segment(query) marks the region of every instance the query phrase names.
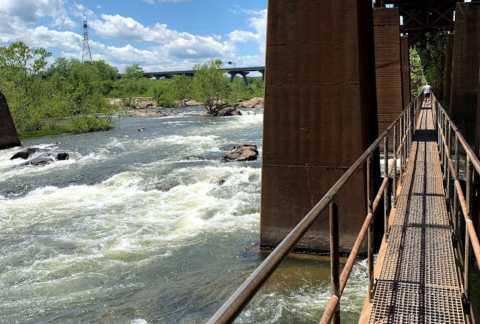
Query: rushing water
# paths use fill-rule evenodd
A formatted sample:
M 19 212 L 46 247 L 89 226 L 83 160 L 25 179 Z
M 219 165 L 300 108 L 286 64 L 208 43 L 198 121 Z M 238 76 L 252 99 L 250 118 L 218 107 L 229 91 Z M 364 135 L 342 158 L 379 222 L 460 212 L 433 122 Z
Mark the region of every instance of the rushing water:
M 197 117 L 199 108 L 189 108 L 174 116 L 163 118 L 126 118 L 112 131 L 77 135 L 69 134 L 23 141 L 24 146 L 50 148 L 53 153 L 68 152 L 72 158 L 45 166 L 18 166 L 22 161 L 9 159 L 19 148 L 0 151 L 0 323 L 204 323 L 229 296 L 265 258 L 266 254 L 258 251 L 260 184 L 260 161 L 226 163 L 214 158 L 222 155 L 221 146 L 232 143 L 257 144 L 261 155 L 262 110 L 243 110 L 244 116 L 211 118 Z M 326 259 L 294 256 L 287 259 L 235 323 L 317 323 L 329 297 L 329 263 Z M 362 260 L 356 267 L 342 301 L 342 315 L 346 323 L 356 323 L 365 295 L 367 283 L 365 264 Z

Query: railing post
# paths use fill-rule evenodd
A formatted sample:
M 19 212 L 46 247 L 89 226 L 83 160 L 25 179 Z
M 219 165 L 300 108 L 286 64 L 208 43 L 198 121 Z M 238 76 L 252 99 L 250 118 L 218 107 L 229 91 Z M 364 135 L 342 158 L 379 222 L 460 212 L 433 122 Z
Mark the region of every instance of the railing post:
M 465 296 L 468 302 L 469 298 L 469 283 L 470 261 L 471 252 L 470 241 L 470 237 L 468 231 L 467 222 L 465 222 L 465 248 L 464 271 L 464 286 Z M 466 197 L 467 211 L 467 215 L 465 215 L 465 220 L 470 219 L 472 208 L 472 198 L 471 200 L 472 192 L 472 165 L 469 157 L 467 154 L 466 167 Z
M 407 134 L 407 152 L 409 152 L 411 143 L 410 135 L 411 131 L 411 118 L 410 114 L 411 112 L 411 108 L 409 108 L 407 112 L 407 124 L 406 128 Z
M 388 136 L 387 134 L 384 138 L 384 177 L 387 181 L 387 183 L 384 189 L 384 235 L 386 235 L 388 228 L 388 221 L 389 205 L 390 199 L 389 192 L 388 187 L 389 189 L 389 182 L 388 184 L 389 179 L 388 170 Z
M 393 159 L 395 160 L 394 164 L 393 183 L 393 206 L 395 209 L 396 205 L 396 194 L 397 188 L 396 184 L 397 174 L 397 137 L 396 130 L 397 124 L 394 124 L 393 131 Z
M 443 141 L 442 137 L 443 133 L 443 118 L 444 120 L 443 111 L 442 114 L 440 116 L 439 135 L 438 142 L 439 142 L 438 147 L 439 145 L 440 155 L 440 162 L 442 166 L 443 164 Z
M 373 229 L 374 223 L 374 217 L 368 228 L 368 276 L 369 280 L 368 297 L 369 302 L 372 302 L 374 295 L 374 233 Z M 367 204 L 368 214 L 372 213 L 373 209 L 373 184 L 372 169 L 372 165 L 373 153 L 367 159 Z
M 441 111 L 436 117 L 436 121 L 437 139 L 437 145 L 439 152 L 439 157 L 441 154 L 441 147 L 440 143 L 441 139 L 441 129 L 440 125 L 441 115 Z
M 444 143 L 442 144 L 443 152 L 443 168 L 444 178 L 446 181 L 447 170 L 447 168 L 446 170 L 448 164 L 447 161 L 448 160 L 447 155 L 446 144 L 447 146 L 447 121 L 444 115 L 443 125 L 443 129 Z
M 447 187 L 447 197 L 450 205 L 452 203 L 451 200 L 451 185 L 450 187 L 451 181 L 451 174 L 450 165 L 449 163 L 452 157 L 451 140 L 451 127 L 450 122 L 449 124 L 447 120 L 448 126 L 447 131 L 448 135 L 447 139 L 447 143 L 446 143 L 450 157 L 446 159 L 448 160 L 446 165 L 447 171 L 446 173 L 447 177 L 446 181 Z
M 458 235 L 458 195 L 457 188 L 458 187 L 454 186 L 454 194 L 453 207 L 453 211 L 454 233 L 457 237 Z M 455 133 L 455 180 L 456 182 L 459 178 L 459 157 L 460 159 L 459 150 L 459 144 L 458 135 L 456 131 Z
M 399 131 L 400 135 L 400 145 L 402 145 L 402 149 L 400 151 L 400 180 L 403 181 L 403 167 L 404 163 L 403 162 L 404 158 L 404 154 L 405 144 L 403 141 L 404 132 L 403 131 L 403 115 L 400 119 Z
M 339 231 L 338 208 L 338 199 L 336 195 L 332 201 L 329 205 L 329 213 L 330 235 L 330 246 L 331 268 L 331 294 L 337 296 L 340 300 L 340 264 L 339 241 Z M 333 319 L 333 324 L 340 324 L 340 302 L 339 302 L 334 312 Z

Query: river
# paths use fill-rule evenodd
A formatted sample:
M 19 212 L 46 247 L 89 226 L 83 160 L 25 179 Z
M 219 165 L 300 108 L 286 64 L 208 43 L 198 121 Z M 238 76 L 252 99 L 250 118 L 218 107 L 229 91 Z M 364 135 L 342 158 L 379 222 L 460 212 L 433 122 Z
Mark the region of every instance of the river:
M 208 118 L 198 116 L 199 108 L 180 109 L 177 115 L 161 118 L 130 117 L 120 120 L 117 127 L 110 131 L 82 134 L 66 134 L 22 141 L 24 146 L 51 149 L 52 153 L 69 152 L 71 159 L 44 166 L 18 166 L 22 161 L 9 159 L 19 148 L 0 150 L 0 323 L 117 323 L 136 324 L 159 323 L 204 323 L 268 255 L 258 250 L 261 161 L 224 163 L 214 158 L 222 155 L 221 146 L 233 143 L 257 145 L 262 155 L 262 110 L 242 110 L 243 116 Z M 235 323 L 317 323 L 329 298 L 329 262 L 321 257 L 291 256 L 277 271 Z M 344 323 L 357 323 L 367 288 L 366 263 L 361 260 L 354 269 L 342 301 L 342 317 Z

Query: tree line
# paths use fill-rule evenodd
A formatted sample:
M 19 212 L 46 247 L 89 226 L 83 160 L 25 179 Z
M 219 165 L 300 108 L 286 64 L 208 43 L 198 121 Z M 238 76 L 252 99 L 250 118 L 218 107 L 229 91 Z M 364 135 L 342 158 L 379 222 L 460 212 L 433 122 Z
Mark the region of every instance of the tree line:
M 220 69 L 222 65 L 221 60 L 211 60 L 203 64 L 194 65 L 195 74 L 193 78 L 181 74 L 169 79 L 154 80 L 145 78 L 143 69 L 137 64 L 126 67 L 125 73 L 120 75 L 118 69 L 101 60 L 83 63 L 76 59 L 56 58 L 50 66 L 47 61 L 53 55 L 44 48 L 32 48 L 21 42 L 16 42 L 6 46 L 0 46 L 0 88 L 6 96 L 17 130 L 22 137 L 67 132 L 86 132 L 111 129 L 123 112 L 115 105 L 110 104 L 108 98 L 123 98 L 127 106 L 133 97 L 153 97 L 160 106 L 171 107 L 184 105 L 185 99 L 195 99 L 203 103 L 209 111 L 221 102 L 233 102 L 239 99 L 249 99 L 263 96 L 263 84 L 260 78 L 249 78 L 248 86 L 238 77 L 232 84 Z

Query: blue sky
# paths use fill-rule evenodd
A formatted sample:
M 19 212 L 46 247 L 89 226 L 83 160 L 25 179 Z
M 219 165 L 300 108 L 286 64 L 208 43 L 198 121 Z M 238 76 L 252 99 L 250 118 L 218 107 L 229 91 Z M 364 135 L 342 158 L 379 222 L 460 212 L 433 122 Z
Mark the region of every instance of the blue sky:
M 5 46 L 16 41 L 24 41 L 28 46 L 45 48 L 53 54 L 51 61 L 60 56 L 81 59 L 83 46 L 83 32 L 82 23 L 84 19 L 88 21 L 91 52 L 94 60 L 102 59 L 119 68 L 121 73 L 127 65 L 139 64 L 147 71 L 174 70 L 191 69 L 195 63 L 200 63 L 212 58 L 219 58 L 226 62 L 233 62 L 237 67 L 264 65 L 267 0 L 0 0 L 0 46 Z

